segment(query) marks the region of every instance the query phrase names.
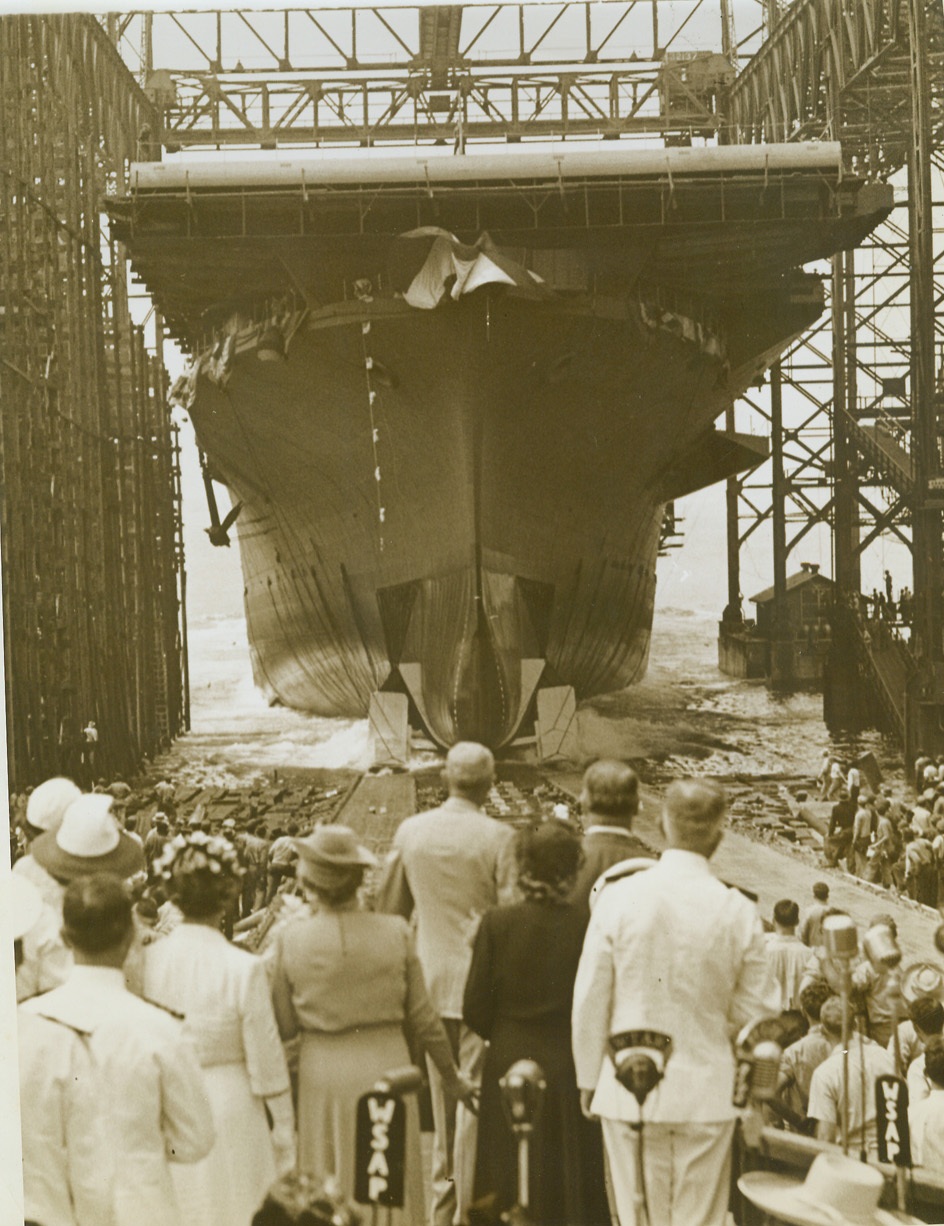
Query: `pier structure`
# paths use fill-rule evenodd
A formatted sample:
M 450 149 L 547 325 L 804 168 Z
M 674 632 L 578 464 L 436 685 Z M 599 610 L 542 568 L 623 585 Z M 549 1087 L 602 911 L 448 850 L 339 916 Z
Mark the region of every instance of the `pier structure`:
M 159 352 L 150 347 L 129 303 L 125 256 L 102 220 L 101 199 L 141 151 L 141 138 L 156 125 L 156 112 L 121 60 L 104 26 L 88 15 L 0 16 L 0 441 L 3 632 L 8 765 L 11 788 L 20 791 L 53 774 L 67 774 L 88 787 L 96 776 L 130 772 L 188 725 L 183 570 L 177 440 L 165 400 L 165 378 Z

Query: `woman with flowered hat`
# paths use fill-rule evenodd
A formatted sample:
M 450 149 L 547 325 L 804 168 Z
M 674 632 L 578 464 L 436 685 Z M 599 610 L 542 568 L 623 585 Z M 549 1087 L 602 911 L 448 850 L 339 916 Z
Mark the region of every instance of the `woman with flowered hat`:
M 154 871 L 184 916 L 176 930 L 146 948 L 142 976 L 143 996 L 184 1016 L 184 1029 L 196 1047 L 211 1100 L 218 1140 L 211 1154 L 200 1163 L 174 1172 L 178 1196 L 192 1222 L 205 1226 L 248 1226 L 276 1174 L 294 1167 L 294 1119 L 286 1063 L 274 1017 L 265 970 L 259 958 L 230 944 L 219 928 L 239 889 L 241 872 L 236 851 L 228 840 L 197 831 L 176 836 L 166 845 Z
M 428 1053 L 454 1096 L 471 1106 L 475 1089 L 458 1072 L 445 1030 L 430 1001 L 408 924 L 402 917 L 363 911 L 357 895 L 367 869 L 378 863 L 370 851 L 359 845 L 353 830 L 329 824 L 294 842 L 299 854 L 297 878 L 314 912 L 280 929 L 271 949 L 275 1011 L 283 1039 L 299 1036 L 298 1109 L 299 1170 L 318 1182 L 333 1176 L 343 1197 L 353 1196 L 357 1100 L 386 1073 Z M 399 1221 L 409 1224 L 425 1221 L 418 1114 L 415 1100 L 408 1097 L 405 1202 Z

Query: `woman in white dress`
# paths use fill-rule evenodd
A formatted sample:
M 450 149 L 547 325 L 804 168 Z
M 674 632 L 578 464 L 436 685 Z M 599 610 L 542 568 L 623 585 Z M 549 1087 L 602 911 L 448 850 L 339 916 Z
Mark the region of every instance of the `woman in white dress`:
M 154 867 L 185 919 L 175 930 L 145 949 L 142 983 L 144 997 L 180 1014 L 201 1063 L 218 1137 L 212 1152 L 202 1162 L 174 1171 L 177 1194 L 188 1219 L 199 1226 L 248 1226 L 276 1175 L 295 1167 L 294 1118 L 287 1067 L 273 1012 L 265 968 L 257 957 L 230 944 L 218 927 L 239 888 L 240 870 L 234 848 L 227 840 L 196 832 L 178 836 L 168 843 Z M 274 1122 L 270 1131 L 266 1111 Z

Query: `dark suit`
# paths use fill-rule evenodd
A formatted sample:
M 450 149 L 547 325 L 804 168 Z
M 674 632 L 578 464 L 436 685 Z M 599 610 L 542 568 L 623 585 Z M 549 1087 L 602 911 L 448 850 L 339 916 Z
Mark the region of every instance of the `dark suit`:
M 623 860 L 638 857 L 655 857 L 656 853 L 627 829 L 608 823 L 613 820 L 603 817 L 597 818 L 591 813 L 587 818 L 587 827 L 582 843 L 585 859 L 579 871 L 571 897 L 573 903 L 588 912 L 590 891 L 597 878 L 611 866 Z

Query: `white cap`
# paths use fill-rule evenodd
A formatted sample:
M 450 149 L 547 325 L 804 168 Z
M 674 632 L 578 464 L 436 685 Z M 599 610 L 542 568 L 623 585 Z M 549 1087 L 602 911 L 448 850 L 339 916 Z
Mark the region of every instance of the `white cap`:
M 62 821 L 65 812 L 71 804 L 81 796 L 81 790 L 70 780 L 63 777 L 53 777 L 38 785 L 28 797 L 26 811 L 26 819 L 30 826 L 45 831 L 57 831 Z

